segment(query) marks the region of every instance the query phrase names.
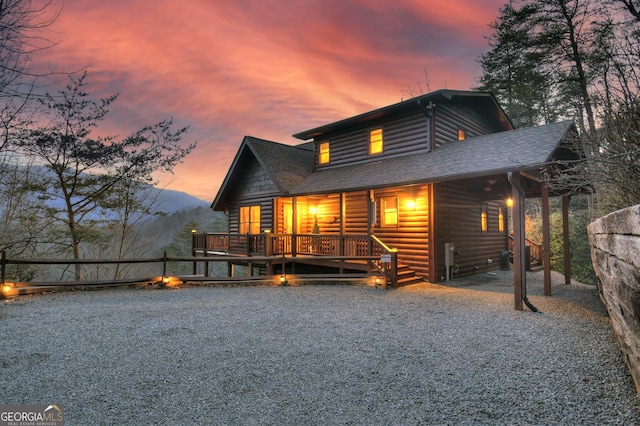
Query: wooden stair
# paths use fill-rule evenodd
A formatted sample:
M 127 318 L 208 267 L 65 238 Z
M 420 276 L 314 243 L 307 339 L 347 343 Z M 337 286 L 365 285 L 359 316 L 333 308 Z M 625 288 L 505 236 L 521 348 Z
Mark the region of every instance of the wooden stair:
M 409 266 L 398 263 L 398 287 L 403 286 L 421 283 L 423 283 L 426 281 L 421 277 L 416 275 L 415 271 L 412 270 Z

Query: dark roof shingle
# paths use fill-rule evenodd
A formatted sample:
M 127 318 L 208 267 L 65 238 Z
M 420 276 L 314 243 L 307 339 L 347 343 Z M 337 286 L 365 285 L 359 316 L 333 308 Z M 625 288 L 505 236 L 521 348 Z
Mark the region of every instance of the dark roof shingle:
M 464 141 L 445 144 L 432 152 L 410 155 L 356 165 L 322 169 L 307 176 L 291 193 L 295 195 L 355 190 L 406 184 L 443 181 L 510 171 L 523 171 L 542 167 L 547 163 L 573 125 L 571 120 L 559 123 L 489 134 L 468 139 Z

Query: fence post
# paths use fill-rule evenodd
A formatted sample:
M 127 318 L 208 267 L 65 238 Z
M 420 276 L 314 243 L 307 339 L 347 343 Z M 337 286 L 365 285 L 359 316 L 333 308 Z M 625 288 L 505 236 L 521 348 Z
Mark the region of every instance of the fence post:
M 1 274 L 1 285 L 4 287 L 5 282 L 6 278 L 6 252 L 4 249 L 1 253 Z
M 163 280 L 167 275 L 167 253 L 168 252 L 164 251 L 163 256 L 163 270 L 162 274 Z
M 208 236 L 206 230 L 204 233 L 203 231 L 204 245 L 204 257 L 206 258 L 208 255 Z M 204 271 L 203 270 L 204 274 L 205 277 L 209 277 L 209 263 L 206 259 L 203 263 Z
M 190 232 L 192 232 L 192 257 L 196 257 L 197 236 L 197 234 L 196 236 L 197 230 L 194 229 Z M 192 267 L 192 274 L 195 275 L 197 274 L 197 263 L 194 259 Z

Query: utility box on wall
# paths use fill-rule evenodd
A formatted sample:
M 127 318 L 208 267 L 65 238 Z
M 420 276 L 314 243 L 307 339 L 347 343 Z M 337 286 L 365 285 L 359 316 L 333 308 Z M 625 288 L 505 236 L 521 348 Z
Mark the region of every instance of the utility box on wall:
M 446 281 L 449 282 L 451 275 L 451 269 L 455 264 L 455 245 L 452 243 L 445 243 L 445 257 L 446 277 Z
M 445 243 L 445 266 L 454 266 L 455 264 L 455 245 L 452 243 Z

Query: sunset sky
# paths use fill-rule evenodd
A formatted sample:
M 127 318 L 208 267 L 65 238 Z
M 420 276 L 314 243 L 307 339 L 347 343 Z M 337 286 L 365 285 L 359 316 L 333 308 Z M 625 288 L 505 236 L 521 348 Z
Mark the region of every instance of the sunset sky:
M 162 186 L 189 193 L 207 201 L 212 201 L 244 136 L 248 135 L 289 144 L 301 143 L 292 134 L 394 103 L 421 92 L 415 82 L 422 82 L 422 92 L 426 92 L 425 69 L 428 75 L 430 89 L 470 89 L 481 73 L 476 59 L 489 48 L 485 37 L 492 32 L 487 25 L 495 19 L 504 0 L 186 0 L 66 0 L 55 24 L 49 29 L 48 38 L 59 44 L 34 56 L 37 66 L 56 71 L 88 70 L 89 93 L 99 97 L 120 93 L 107 119 L 100 128 L 100 134 L 125 136 L 143 126 L 172 116 L 178 126 L 191 126 L 183 142 L 198 141 L 198 146 L 172 174 L 161 175 Z

